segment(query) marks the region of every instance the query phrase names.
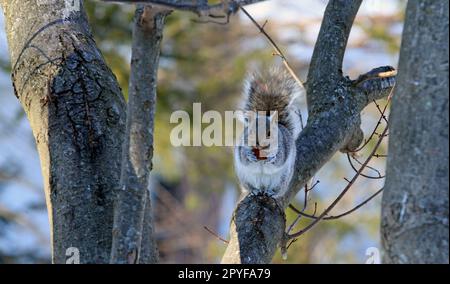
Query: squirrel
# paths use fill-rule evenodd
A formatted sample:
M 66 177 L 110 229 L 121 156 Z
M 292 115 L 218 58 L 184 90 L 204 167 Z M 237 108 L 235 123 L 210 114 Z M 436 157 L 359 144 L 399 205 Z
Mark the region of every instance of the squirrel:
M 243 194 L 261 192 L 271 195 L 280 196 L 286 192 L 292 178 L 296 159 L 296 151 L 295 142 L 301 131 L 300 107 L 297 99 L 303 91 L 294 79 L 285 70 L 273 68 L 262 72 L 253 72 L 248 75 L 245 81 L 243 94 L 242 107 L 244 114 L 244 130 L 234 150 L 234 165 L 235 171 L 242 188 Z

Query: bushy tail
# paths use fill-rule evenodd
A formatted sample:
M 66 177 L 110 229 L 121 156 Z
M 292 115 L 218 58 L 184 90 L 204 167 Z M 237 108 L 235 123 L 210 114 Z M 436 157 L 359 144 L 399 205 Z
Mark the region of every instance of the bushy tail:
M 290 130 L 295 137 L 298 135 L 300 126 L 299 123 L 299 107 L 297 99 L 303 91 L 298 84 L 292 77 L 292 76 L 283 69 L 273 68 L 272 69 L 260 72 L 253 72 L 247 77 L 244 92 L 244 110 L 251 111 L 266 111 L 268 116 L 271 111 L 278 111 L 278 123 L 283 125 Z

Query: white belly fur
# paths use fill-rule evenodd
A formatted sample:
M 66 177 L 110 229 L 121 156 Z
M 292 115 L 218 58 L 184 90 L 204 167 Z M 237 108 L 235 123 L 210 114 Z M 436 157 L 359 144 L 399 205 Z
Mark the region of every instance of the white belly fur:
M 289 184 L 292 177 L 293 168 L 293 164 L 295 161 L 295 155 L 291 154 L 281 167 L 277 167 L 271 164 L 260 162 L 245 164 L 241 163 L 239 159 L 239 155 L 237 151 L 235 151 L 235 170 L 242 185 L 248 183 L 257 189 L 274 191 L 273 192 L 279 195 L 283 194 Z M 295 153 L 295 149 L 292 149 L 291 153 Z

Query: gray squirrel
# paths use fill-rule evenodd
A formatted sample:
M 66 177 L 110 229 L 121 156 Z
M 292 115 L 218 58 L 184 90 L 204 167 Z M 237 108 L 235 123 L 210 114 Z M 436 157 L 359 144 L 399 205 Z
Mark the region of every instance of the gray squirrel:
M 303 91 L 295 80 L 285 70 L 275 68 L 261 72 L 252 72 L 245 81 L 242 106 L 244 113 L 244 130 L 234 151 L 234 163 L 235 171 L 241 185 L 244 194 L 259 192 L 263 192 L 269 195 L 281 196 L 285 193 L 293 176 L 296 154 L 295 142 L 301 130 L 300 113 L 300 107 L 297 99 Z

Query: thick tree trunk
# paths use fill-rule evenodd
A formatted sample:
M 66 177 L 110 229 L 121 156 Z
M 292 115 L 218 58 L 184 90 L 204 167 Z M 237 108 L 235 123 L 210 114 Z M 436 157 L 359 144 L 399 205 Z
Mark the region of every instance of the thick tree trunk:
M 125 103 L 115 77 L 105 63 L 91 35 L 82 5 L 79 1 L 29 0 L 2 0 L 1 2 L 4 11 L 9 48 L 12 65 L 12 75 L 15 93 L 22 105 L 30 122 L 39 152 L 52 234 L 53 263 L 65 263 L 67 249 L 73 247 L 79 250 L 81 263 L 108 263 L 110 258 L 113 217 L 113 192 L 119 183 L 122 143 L 125 130 Z
M 388 263 L 449 263 L 449 237 L 449 166 L 449 131 L 449 103 L 448 78 L 449 38 L 449 1 L 415 0 L 408 3 L 399 64 L 399 77 L 393 101 L 390 123 L 389 156 L 387 163 L 387 178 L 382 203 L 382 223 L 381 232 L 384 251 L 383 262 Z

